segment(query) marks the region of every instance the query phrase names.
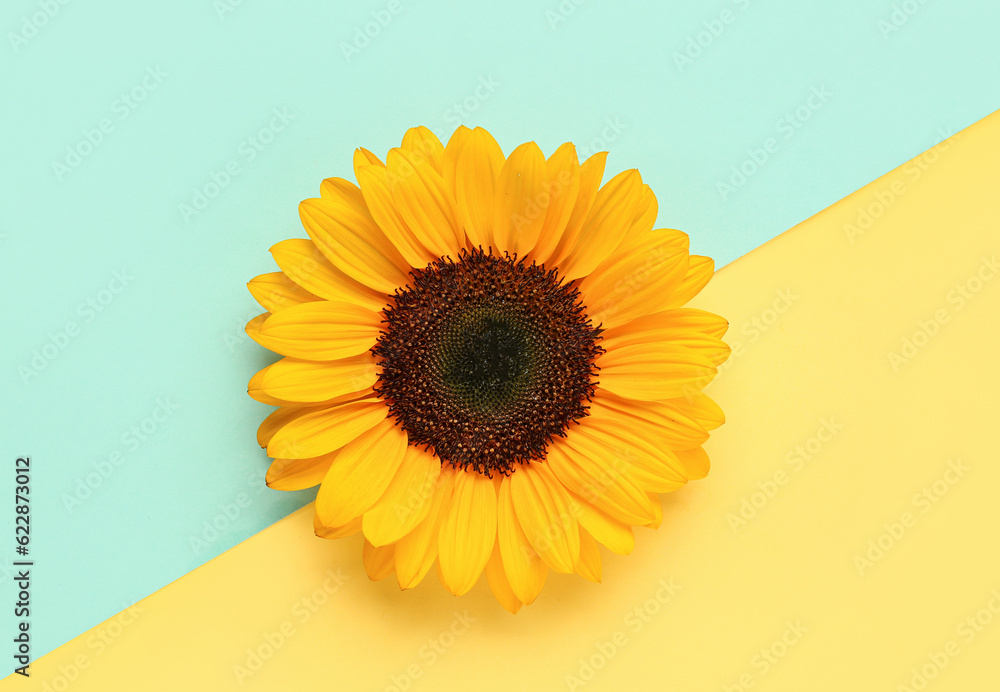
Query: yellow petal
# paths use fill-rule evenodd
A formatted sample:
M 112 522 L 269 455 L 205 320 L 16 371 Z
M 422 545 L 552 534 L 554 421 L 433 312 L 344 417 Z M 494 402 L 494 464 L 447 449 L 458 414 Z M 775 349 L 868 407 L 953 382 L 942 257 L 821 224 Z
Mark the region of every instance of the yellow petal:
M 501 253 L 506 252 L 523 256 L 534 248 L 545 221 L 549 202 L 549 195 L 546 189 L 546 162 L 543 154 L 535 142 L 527 142 L 517 147 L 506 160 L 497 180 L 494 204 L 494 215 L 491 245 Z
M 490 559 L 485 569 L 488 582 L 492 592 L 497 600 L 508 612 L 515 614 L 519 611 L 523 604 L 516 596 L 505 574 L 498 539 L 494 545 Z
M 632 324 L 606 330 L 613 335 L 626 333 L 632 331 L 633 327 L 646 324 L 655 325 L 662 330 L 666 330 L 663 335 L 671 339 L 682 339 L 690 332 L 720 339 L 728 329 L 728 322 L 720 316 L 703 310 L 691 308 L 674 308 L 656 312 L 645 316 Z
M 265 393 L 279 399 L 308 403 L 324 401 L 371 387 L 377 381 L 376 364 L 373 356 L 366 352 L 358 355 L 335 361 L 319 362 L 286 357 L 260 371 L 256 380 L 251 380 L 251 390 L 255 386 Z
M 376 396 L 372 387 L 367 387 L 363 389 L 312 402 L 305 402 L 298 400 L 281 398 L 270 395 L 261 388 L 261 383 L 266 367 L 253 376 L 248 384 L 248 395 L 257 401 L 274 406 L 300 406 L 307 405 L 312 406 L 340 404 Z
M 294 406 L 284 406 L 274 411 L 264 419 L 258 428 L 257 435 L 257 440 L 260 447 L 266 447 L 277 431 L 295 419 L 316 411 L 321 410 L 326 407 L 310 407 Z
M 710 459 L 701 446 L 683 450 L 678 450 L 674 453 L 682 464 L 689 479 L 694 480 L 700 479 L 706 477 L 710 469 Z
M 375 344 L 380 331 L 382 317 L 379 313 L 347 302 L 315 301 L 292 306 L 272 314 L 263 321 L 255 332 L 248 330 L 248 334 L 264 347 L 284 355 L 302 359 L 331 361 L 355 356 L 371 349 Z
M 670 296 L 665 296 L 661 309 L 677 308 L 683 306 L 702 290 L 714 274 L 714 261 L 708 257 L 693 255 L 689 257 L 689 267 L 685 277 Z
M 598 545 L 594 538 L 585 530 L 580 529 L 580 552 L 578 560 L 574 568 L 575 572 L 590 581 L 597 583 L 601 583 L 602 573 L 602 565 Z
M 442 575 L 447 588 L 455 595 L 462 595 L 474 586 L 490 557 L 497 533 L 497 496 L 493 480 L 476 472 L 459 471 L 456 475 L 453 494 L 449 509 L 439 534 L 439 559 Z
M 627 229 L 619 249 L 631 247 L 646 242 L 646 235 L 654 228 L 658 212 L 658 205 L 655 195 L 647 184 L 643 184 L 642 189 L 631 225 Z
M 323 481 L 316 499 L 317 512 L 324 523 L 331 525 L 344 524 L 368 510 L 382 496 L 399 467 L 407 445 L 407 435 L 390 419 L 384 418 L 381 422 L 356 437 L 341 449 Z
M 388 154 L 386 163 L 387 181 L 394 203 L 407 227 L 413 232 L 423 245 L 437 257 L 449 255 L 455 257 L 464 240 L 464 235 L 454 207 L 454 202 L 444 183 L 442 176 L 431 165 L 426 158 L 421 158 L 403 149 L 391 149 Z
M 268 456 L 275 458 L 288 458 L 301 459 L 320 456 L 341 448 L 385 419 L 389 409 L 383 403 L 375 398 L 328 407 L 314 408 L 303 414 L 292 418 L 272 436 L 267 446 Z
M 420 582 L 434 563 L 438 553 L 438 535 L 450 504 L 456 472 L 451 466 L 443 466 L 436 485 L 429 512 L 416 528 L 395 543 L 396 571 L 398 583 L 402 589 L 412 588 Z
M 367 574 L 371 580 L 376 581 L 383 579 L 391 574 L 394 569 L 394 546 L 390 544 L 385 546 L 376 547 L 366 540 L 363 547 L 363 563 Z
M 441 172 L 444 149 L 441 143 L 431 130 L 424 126 L 417 126 L 407 130 L 402 140 L 401 148 L 410 152 L 416 156 L 425 158 L 436 171 Z
M 398 287 L 405 284 L 410 266 L 377 225 L 366 208 L 359 209 L 356 205 L 342 197 L 305 199 L 299 206 L 299 212 L 304 228 L 320 250 L 337 268 L 358 282 L 381 293 L 390 294 Z
M 543 225 L 537 242 L 529 257 L 540 263 L 545 263 L 549 260 L 561 241 L 568 222 L 575 208 L 580 188 L 580 170 L 575 147 L 570 143 L 565 143 L 558 148 L 546 162 L 546 176 L 545 191 L 548 195 L 548 205 Z
M 493 222 L 495 193 L 497 182 L 504 164 L 503 152 L 493 137 L 484 128 L 478 127 L 464 135 L 456 133 L 454 145 L 450 140 L 449 147 L 457 150 L 453 185 L 459 218 L 465 229 L 468 246 L 488 248 L 493 236 Z
M 600 386 L 617 395 L 629 398 L 655 401 L 682 396 L 692 388 L 700 389 L 709 383 L 717 372 L 711 361 L 696 350 L 681 346 L 653 343 L 642 343 L 621 347 L 603 354 L 597 360 Z
M 301 490 L 319 485 L 322 481 L 338 452 L 334 452 L 329 454 L 307 459 L 275 459 L 268 469 L 266 476 L 266 484 L 272 489 L 288 491 Z
M 263 323 L 273 313 L 266 312 L 252 318 L 245 326 L 245 331 L 252 339 L 256 340 L 259 335 L 260 329 Z
M 564 441 L 565 446 L 573 449 L 576 453 L 610 469 L 623 465 L 631 467 L 631 476 L 643 489 L 659 492 L 670 492 L 683 486 L 686 482 L 682 466 L 671 450 L 660 444 L 661 440 L 650 433 L 656 433 L 647 425 L 643 430 L 639 424 L 628 426 L 621 425 L 620 420 L 598 419 L 591 415 L 569 432 Z
M 702 392 L 695 392 L 688 396 L 681 398 L 666 400 L 664 404 L 689 416 L 707 430 L 713 430 L 725 423 L 725 416 L 718 404 Z
M 592 207 L 580 230 L 579 236 L 566 258 L 559 262 L 560 275 L 568 280 L 586 276 L 609 257 L 618 246 L 635 213 L 635 207 L 642 193 L 641 176 L 633 169 L 621 173 L 613 178 L 599 190 Z
M 314 532 L 318 537 L 326 539 L 334 539 L 341 538 L 358 533 L 361 529 L 361 518 L 357 517 L 343 526 L 327 526 L 323 524 L 318 514 L 314 514 Z
M 357 176 L 368 207 L 373 217 L 389 240 L 411 267 L 422 267 L 437 258 L 436 254 L 428 249 L 407 225 L 396 206 L 389 188 L 386 168 L 382 166 L 367 165 L 357 168 Z
M 441 468 L 441 461 L 428 452 L 411 445 L 407 447 L 400 467 L 380 499 L 364 514 L 363 527 L 366 538 L 375 545 L 383 545 L 397 541 L 415 528 L 427 515 L 431 507 L 431 502 Z
M 627 427 L 643 423 L 657 430 L 664 445 L 673 450 L 693 448 L 702 444 L 709 438 L 708 429 L 687 409 L 685 399 L 673 399 L 662 402 L 642 401 L 619 397 L 603 389 L 591 402 L 591 413 L 617 419 L 621 425 Z
M 517 598 L 525 604 L 530 604 L 535 600 L 543 588 L 548 572 L 548 567 L 528 541 L 516 516 L 511 494 L 510 476 L 502 478 L 498 495 L 498 540 L 504 571 L 510 585 Z
M 446 188 L 456 202 L 456 212 L 458 212 L 457 201 L 455 194 L 455 187 L 458 156 L 460 152 L 464 147 L 472 130 L 463 125 L 459 125 L 455 130 L 445 146 L 439 171 L 441 175 Z
M 283 241 L 271 247 L 270 251 L 277 264 L 288 277 L 311 293 L 327 300 L 353 303 L 374 311 L 380 311 L 387 303 L 387 295 L 379 293 L 356 281 L 334 266 L 317 247 L 312 240 L 296 238 Z
M 576 247 L 582 227 L 588 216 L 600 188 L 606 162 L 607 152 L 600 152 L 593 155 L 582 164 L 579 171 L 580 179 L 577 196 L 570 217 L 554 251 L 549 258 L 549 266 L 560 266 L 561 262 Z
M 384 164 L 379 157 L 365 148 L 360 147 L 355 150 L 353 158 L 353 164 L 356 177 L 360 183 L 360 178 L 358 174 L 359 169 L 365 166 L 373 165 L 384 168 Z
M 609 352 L 622 347 L 645 343 L 658 343 L 687 348 L 696 351 L 712 365 L 716 367 L 728 358 L 731 348 L 717 337 L 694 329 L 686 316 L 692 313 L 707 315 L 717 319 L 722 319 L 710 313 L 685 309 L 674 309 L 645 315 L 620 326 L 611 328 L 603 333 L 601 345 Z
M 580 292 L 593 324 L 602 326 L 606 329 L 625 324 L 638 317 L 661 309 L 663 296 L 671 294 L 684 278 L 688 265 L 687 235 L 674 231 L 657 231 L 647 235 L 647 242 L 638 244 L 628 251 L 616 253 L 581 281 Z
M 570 511 L 570 500 L 566 490 L 543 461 L 535 461 L 520 466 L 511 474 L 511 496 L 517 518 L 530 544 L 549 566 L 557 572 L 571 573 L 579 555 L 579 534 L 577 521 Z
M 314 295 L 289 278 L 282 272 L 273 272 L 260 275 L 251 280 L 247 285 L 255 300 L 268 312 L 275 312 L 288 306 L 306 302 L 320 300 L 319 296 Z
M 634 547 L 634 535 L 631 526 L 620 521 L 608 515 L 590 503 L 575 496 L 571 496 L 571 505 L 575 515 L 578 519 L 581 529 L 581 535 L 585 531 L 613 552 L 622 555 L 630 554 Z
M 620 461 L 610 468 L 590 458 L 583 457 L 562 444 L 563 440 L 558 440 L 548 448 L 546 461 L 558 479 L 571 492 L 585 502 L 589 502 L 610 516 L 627 524 L 642 525 L 652 520 L 655 515 L 646 493 L 634 478 L 631 465 Z
M 661 525 L 663 517 L 662 506 L 661 502 L 657 494 L 653 493 L 649 493 L 650 504 L 653 508 L 654 512 L 654 516 L 652 521 L 646 524 L 647 527 L 657 529 Z

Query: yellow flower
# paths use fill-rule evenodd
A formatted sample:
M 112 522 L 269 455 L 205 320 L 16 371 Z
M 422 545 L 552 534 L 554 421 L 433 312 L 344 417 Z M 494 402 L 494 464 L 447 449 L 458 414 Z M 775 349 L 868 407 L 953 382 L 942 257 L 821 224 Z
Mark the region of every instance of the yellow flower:
M 468 592 L 484 571 L 495 596 L 511 613 L 536 599 L 550 570 L 601 580 L 599 544 L 624 555 L 634 548 L 633 526 L 657 527 L 663 517 L 658 495 L 705 476 L 710 463 L 701 445 L 724 419 L 721 409 L 700 391 L 728 356 L 724 318 L 684 306 L 714 273 L 711 258 L 689 255 L 686 233 L 654 229 L 657 201 L 636 170 L 624 171 L 602 186 L 606 152 L 579 163 L 572 143 L 560 146 L 547 160 L 535 142 L 521 144 L 507 158 L 487 130 L 459 127 L 445 148 L 427 128 L 412 128 L 383 161 L 365 149 L 355 151 L 356 185 L 338 177 L 322 181 L 319 198 L 302 201 L 299 212 L 309 239 L 284 240 L 270 249 L 281 271 L 256 277 L 248 287 L 266 311 L 246 325 L 249 336 L 285 358 L 258 372 L 248 384 L 253 399 L 280 407 L 260 424 L 258 442 L 274 460 L 266 477 L 271 488 L 294 490 L 319 485 L 314 530 L 327 539 L 364 532 L 363 562 L 372 580 L 394 573 L 402 589 L 417 585 L 436 561 L 441 582 L 455 595 Z

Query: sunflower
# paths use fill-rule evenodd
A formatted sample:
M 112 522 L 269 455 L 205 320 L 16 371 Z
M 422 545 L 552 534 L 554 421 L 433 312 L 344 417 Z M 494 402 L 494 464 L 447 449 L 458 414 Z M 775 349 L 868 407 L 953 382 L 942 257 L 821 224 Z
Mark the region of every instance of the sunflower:
M 654 229 L 658 202 L 635 169 L 619 173 L 602 186 L 606 151 L 579 163 L 573 144 L 563 144 L 547 159 L 534 141 L 520 145 L 507 157 L 486 129 L 460 127 L 444 147 L 427 128 L 417 127 L 382 159 L 362 148 L 353 157 L 357 185 L 340 177 L 323 180 L 319 197 L 303 201 L 298 210 L 309 239 L 286 239 L 270 249 L 280 271 L 255 277 L 248 288 L 266 311 L 249 322 L 246 332 L 262 346 L 285 356 L 250 379 L 249 396 L 278 408 L 258 428 L 258 442 L 273 459 L 266 480 L 272 489 L 297 490 L 319 485 L 314 520 L 316 535 L 332 539 L 363 532 L 363 563 L 372 580 L 394 575 L 403 590 L 416 586 L 436 562 L 440 582 L 455 595 L 466 593 L 484 573 L 497 600 L 512 613 L 538 596 L 550 570 L 601 581 L 600 544 L 621 555 L 634 549 L 633 526 L 657 527 L 663 518 L 659 497 L 707 474 L 710 463 L 701 445 L 724 420 L 721 409 L 701 392 L 728 355 L 724 318 L 684 306 L 714 274 L 711 258 L 689 255 L 688 236 L 678 230 Z

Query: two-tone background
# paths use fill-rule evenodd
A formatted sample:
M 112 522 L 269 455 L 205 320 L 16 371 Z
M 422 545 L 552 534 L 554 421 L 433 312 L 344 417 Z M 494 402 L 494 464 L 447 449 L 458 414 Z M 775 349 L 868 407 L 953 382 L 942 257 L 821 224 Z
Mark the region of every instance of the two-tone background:
M 711 255 L 723 267 L 1000 108 L 1000 8 L 972 1 L 802 3 L 789 0 L 663 3 L 553 0 L 551 2 L 463 3 L 415 0 L 352 3 L 187 0 L 179 4 L 60 0 L 9 1 L 0 14 L 0 281 L 4 298 L 0 448 L 0 659 L 13 671 L 15 458 L 31 456 L 31 657 L 36 660 L 311 502 L 314 492 L 280 493 L 262 484 L 267 462 L 253 432 L 269 409 L 245 396 L 247 378 L 272 359 L 242 331 L 257 309 L 244 284 L 273 267 L 267 249 L 285 237 L 304 236 L 296 213 L 330 175 L 350 178 L 352 152 L 359 145 L 383 155 L 409 126 L 428 125 L 443 140 L 460 124 L 487 126 L 508 153 L 516 144 L 534 139 L 548 154 L 564 140 L 576 143 L 581 156 L 608 149 L 608 174 L 637 167 L 659 198 L 659 225 L 690 233 L 692 253 Z M 782 252 L 772 271 L 745 272 L 731 293 L 752 295 L 729 340 L 747 348 L 734 356 L 733 373 L 753 365 L 805 402 L 824 402 L 835 394 L 757 355 L 756 345 L 788 328 L 816 329 L 823 357 L 795 367 L 849 371 L 847 353 L 877 340 L 876 350 L 893 375 L 925 351 L 911 342 L 923 330 L 933 349 L 945 323 L 987 320 L 991 253 L 1000 249 L 996 225 L 968 226 L 995 211 L 984 194 L 965 201 L 978 210 L 955 228 L 945 213 L 915 250 L 905 234 L 879 236 L 878 224 L 924 194 L 905 194 L 963 171 L 943 168 L 948 148 L 842 211 L 840 243 L 874 248 L 889 243 L 858 272 L 842 272 L 844 286 L 858 285 L 886 270 L 902 272 L 882 312 L 905 314 L 904 324 L 881 336 L 877 320 L 840 344 L 830 342 L 854 328 L 851 312 L 836 313 L 835 330 L 809 294 L 777 283 L 789 264 L 823 267 L 827 251 L 808 245 Z M 961 440 L 982 430 L 919 418 L 905 422 L 927 440 L 917 450 L 881 438 L 871 418 L 893 419 L 892 408 L 864 420 L 832 405 L 830 414 L 786 423 L 788 445 L 743 458 L 712 449 L 714 469 L 689 507 L 691 524 L 708 523 L 730 533 L 742 561 L 784 560 L 819 546 L 773 543 L 763 554 L 743 532 L 825 448 L 859 434 L 868 466 L 903 480 L 899 498 L 867 486 L 860 467 L 836 481 L 796 490 L 795 503 L 781 510 L 785 523 L 807 522 L 811 512 L 838 502 L 844 515 L 884 505 L 882 515 L 890 533 L 906 509 L 919 518 L 970 509 L 946 463 L 962 456 Z M 557 653 L 537 688 L 614 689 L 622 673 L 584 661 L 617 634 L 636 642 L 668 576 L 637 556 L 661 549 L 644 533 L 633 557 L 609 562 L 605 585 L 585 586 L 554 579 L 535 607 L 539 614 L 496 621 L 506 637 L 544 638 L 570 608 L 592 626 L 584 643 Z M 757 650 L 787 649 L 778 659 L 793 661 L 784 618 L 762 624 L 758 639 L 728 638 L 719 657 L 699 649 L 704 685 L 683 689 L 788 689 Z M 899 378 L 881 389 L 905 399 L 949 401 L 970 419 L 997 409 L 987 393 L 970 401 L 962 389 L 932 391 Z M 132 689 L 105 670 L 6 682 L 30 689 Z M 982 551 L 995 550 L 996 514 L 973 503 L 970 521 L 930 528 L 935 540 L 982 529 Z M 730 412 L 731 430 L 783 425 L 765 409 L 745 403 L 759 392 L 729 386 L 726 411 L 746 411 L 742 424 Z M 422 674 L 408 680 L 414 690 L 456 685 L 451 677 L 435 678 L 419 642 L 399 646 Z M 836 558 L 866 577 L 852 560 L 878 544 L 881 520 L 848 541 Z M 346 690 L 400 688 L 408 667 L 351 678 Z M 441 607 L 439 632 L 454 631 L 453 610 L 466 607 L 430 584 L 416 596 Z M 465 640 L 461 656 L 505 660 L 487 626 Z M 918 670 L 946 647 L 951 624 L 909 653 Z M 96 665 L 138 629 L 119 626 L 87 662 Z M 323 558 L 359 576 L 360 550 L 338 549 Z M 934 446 L 941 475 L 915 474 L 913 455 Z M 663 626 L 704 623 L 709 613 L 685 604 Z M 949 606 L 939 616 L 944 623 L 975 617 L 982 608 Z M 953 690 L 945 678 L 961 665 L 953 656 L 925 684 Z M 956 586 L 946 579 L 927 580 L 924 605 Z M 276 586 L 251 569 L 240 587 L 265 593 Z M 802 572 L 803 605 L 829 598 Z M 241 655 L 218 663 L 227 684 L 250 683 L 232 672 Z M 956 382 L 946 357 L 926 383 Z M 331 677 L 367 664 L 335 656 Z M 907 664 L 880 690 L 913 684 Z M 947 238 L 966 229 L 971 249 L 955 252 Z M 386 586 L 349 581 L 351 599 Z M 890 642 L 905 620 L 876 619 Z M 612 599 L 612 619 L 588 613 L 594 603 Z M 244 649 L 284 622 L 280 618 L 260 626 Z M 936 262 L 915 259 L 937 237 Z M 867 625 L 845 619 L 835 640 Z M 627 665 L 666 673 L 648 656 Z M 893 578 L 911 584 L 923 576 L 902 572 Z M 746 663 L 710 669 L 728 656 Z M 990 591 L 973 594 L 989 612 Z M 393 652 L 393 627 L 379 636 Z

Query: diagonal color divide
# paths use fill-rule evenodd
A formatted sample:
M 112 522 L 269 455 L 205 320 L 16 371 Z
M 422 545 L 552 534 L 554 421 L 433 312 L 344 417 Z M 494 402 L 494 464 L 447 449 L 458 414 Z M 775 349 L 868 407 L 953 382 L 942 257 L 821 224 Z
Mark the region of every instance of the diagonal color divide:
M 1000 478 L 993 441 L 1000 373 L 995 347 L 1000 337 L 1000 208 L 996 201 L 1000 132 L 998 111 L 721 270 L 696 304 L 729 317 L 733 355 L 709 390 L 730 417 L 709 444 L 715 468 L 708 478 L 665 498 L 662 529 L 640 532 L 635 553 L 625 559 L 606 553 L 603 586 L 558 574 L 537 603 L 513 618 L 496 605 L 482 582 L 469 596 L 455 599 L 429 579 L 414 591 L 401 593 L 392 579 L 371 584 L 361 568 L 359 536 L 332 543 L 313 538 L 309 505 L 32 664 L 30 681 L 11 675 L 2 688 L 47 690 L 182 689 L 559 690 L 679 689 L 720 690 L 826 690 L 863 689 L 916 690 L 984 689 L 1000 639 L 1000 554 L 994 548 L 1000 510 L 993 497 Z

